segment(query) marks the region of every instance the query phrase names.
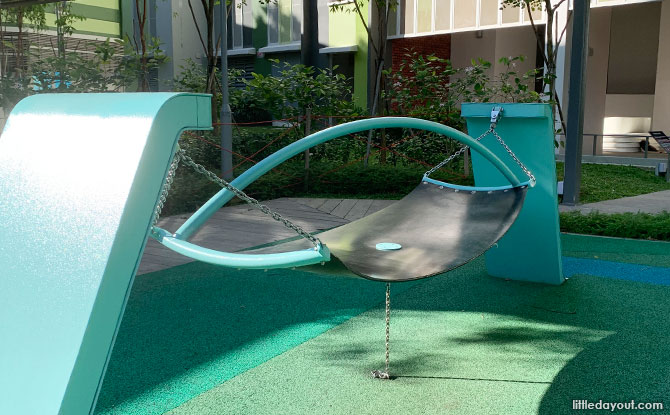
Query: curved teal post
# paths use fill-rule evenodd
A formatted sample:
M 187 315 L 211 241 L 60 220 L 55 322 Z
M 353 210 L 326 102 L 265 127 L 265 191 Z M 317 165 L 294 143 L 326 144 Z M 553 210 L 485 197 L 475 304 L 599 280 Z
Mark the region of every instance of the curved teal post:
M 239 189 L 243 189 L 267 172 L 290 158 L 327 141 L 350 134 L 373 129 L 388 128 L 410 128 L 430 131 L 447 136 L 469 146 L 490 163 L 511 184 L 517 186 L 522 184 L 517 175 L 497 156 L 482 144 L 466 134 L 445 125 L 421 119 L 401 117 L 382 117 L 355 121 L 329 128 L 318 132 L 295 142 L 283 148 L 259 162 L 234 180 L 231 184 Z M 175 238 L 187 240 L 219 209 L 235 196 L 228 189 L 223 189 L 208 201 L 181 226 L 175 234 Z
M 487 130 L 490 125 L 491 111 L 494 106 L 502 106 L 503 110 L 495 129 L 512 150 L 536 177 L 536 185 L 528 189 L 522 209 L 515 222 L 503 238 L 485 254 L 488 273 L 496 277 L 554 284 L 560 284 L 564 281 L 562 270 L 557 187 L 555 166 L 553 118 L 549 104 L 479 104 L 462 104 L 462 115 L 466 119 L 469 134 L 477 136 Z M 476 186 L 501 186 L 507 181 L 492 164 L 478 154 L 473 154 L 472 159 Z M 492 136 L 483 139 L 483 143 L 501 158 L 508 155 Z M 524 174 L 518 166 L 512 165 L 513 170 L 520 175 Z
M 0 414 L 25 415 L 80 415 L 93 413 L 95 402 L 132 283 L 151 225 L 154 210 L 181 131 L 185 129 L 211 129 L 210 97 L 205 95 L 156 93 L 110 94 L 48 94 L 33 96 L 22 101 L 11 111 L 0 142 Z

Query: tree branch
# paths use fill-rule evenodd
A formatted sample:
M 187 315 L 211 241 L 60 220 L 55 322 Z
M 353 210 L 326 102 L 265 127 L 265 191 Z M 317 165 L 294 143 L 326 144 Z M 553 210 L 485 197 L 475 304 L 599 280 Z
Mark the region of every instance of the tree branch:
M 200 28 L 197 22 L 197 18 L 193 9 L 191 2 L 191 0 L 188 0 L 188 4 L 192 17 L 194 23 L 202 46 L 205 53 L 207 53 L 207 48 L 205 45 Z
M 378 49 L 374 41 L 374 39 L 363 15 L 359 5 L 358 0 L 354 0 L 353 4 L 354 3 L 356 11 L 359 16 L 364 27 L 368 35 L 369 41 L 372 46 L 374 50 L 376 55 L 378 55 L 379 54 Z
M 558 53 L 558 45 L 560 45 L 567 30 L 568 25 L 572 17 L 572 13 L 568 13 L 568 17 L 566 21 L 566 23 L 563 29 L 561 34 L 556 43 L 557 47 L 554 53 L 554 59 L 555 61 Z
M 551 12 L 554 12 L 567 0 L 561 0 L 555 4 L 551 10 L 553 11 Z
M 530 21 L 532 27 L 535 35 L 538 47 L 542 55 L 543 60 L 548 66 L 548 59 L 545 53 L 545 49 L 544 40 L 540 36 L 538 30 L 531 12 L 530 5 L 526 2 L 526 10 L 528 14 Z

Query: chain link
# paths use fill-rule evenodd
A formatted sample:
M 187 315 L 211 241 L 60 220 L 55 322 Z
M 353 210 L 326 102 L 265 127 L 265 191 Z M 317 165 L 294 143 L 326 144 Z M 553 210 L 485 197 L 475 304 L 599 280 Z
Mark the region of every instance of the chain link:
M 526 167 L 495 130 L 493 123 L 490 128 L 474 140 L 479 141 L 491 133 L 502 146 L 528 177 L 530 180 L 533 186 L 537 180 L 530 170 Z M 452 160 L 465 152 L 470 146 L 465 145 L 456 152 L 429 170 L 424 175 L 427 177 L 447 164 Z
M 314 244 L 316 250 L 319 250 L 322 244 L 320 240 L 306 231 L 298 225 L 293 223 L 257 200 L 249 196 L 241 190 L 233 186 L 228 182 L 222 179 L 215 174 L 196 162 L 186 154 L 184 150 L 179 149 L 178 154 L 182 162 L 192 168 L 197 172 L 203 175 L 209 180 L 230 191 L 236 196 L 262 212 L 270 216 L 275 220 L 282 223 L 286 227 L 297 233 L 300 236 L 308 240 Z
M 495 136 L 498 141 L 514 160 L 528 177 L 530 179 L 531 185 L 535 185 L 536 179 L 532 173 L 521 161 L 498 134 L 493 127 L 489 131 Z
M 389 374 L 390 338 L 390 283 L 386 283 L 386 300 L 385 304 L 386 306 L 385 325 L 386 323 L 385 332 L 385 372 L 388 378 Z
M 162 190 L 158 203 L 155 209 L 153 223 L 152 221 L 152 226 L 156 226 L 163 208 L 168 196 L 168 194 L 173 183 L 180 161 L 181 156 L 179 148 L 173 160 L 169 169 L 167 178 Z
M 372 371 L 372 377 L 380 379 L 390 379 L 389 367 L 390 365 L 390 283 L 386 283 L 386 287 L 385 310 L 385 371 L 378 370 Z
M 431 174 L 440 169 L 451 161 L 465 152 L 470 146 L 463 145 L 460 149 L 444 160 L 429 170 L 424 174 L 428 178 Z M 485 132 L 475 139 L 475 141 L 479 141 L 492 132 L 492 129 L 490 129 Z

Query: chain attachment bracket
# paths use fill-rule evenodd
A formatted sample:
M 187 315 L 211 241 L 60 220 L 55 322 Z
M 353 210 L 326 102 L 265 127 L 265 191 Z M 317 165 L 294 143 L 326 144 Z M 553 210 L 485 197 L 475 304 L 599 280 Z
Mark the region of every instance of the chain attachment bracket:
M 494 106 L 492 110 L 491 111 L 490 123 L 490 127 L 492 130 L 496 127 L 498 120 L 501 115 L 503 111 L 503 107 L 501 106 Z

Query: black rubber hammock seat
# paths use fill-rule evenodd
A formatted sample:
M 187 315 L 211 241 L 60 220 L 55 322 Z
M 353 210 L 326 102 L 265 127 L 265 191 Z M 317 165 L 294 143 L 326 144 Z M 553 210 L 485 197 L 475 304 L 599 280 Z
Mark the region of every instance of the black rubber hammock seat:
M 328 247 L 333 258 L 327 264 L 306 266 L 301 269 L 320 273 L 344 275 L 349 274 L 386 282 L 396 282 L 414 280 L 446 272 L 462 265 L 481 255 L 499 240 L 512 225 L 522 206 L 527 189 L 525 186 L 493 190 L 473 190 L 466 188 L 455 188 L 437 181 L 424 179 L 421 184 L 403 199 L 373 214 L 319 234 L 317 238 Z M 310 244 L 303 239 L 266 248 L 244 252 L 252 254 L 269 253 L 308 248 Z

